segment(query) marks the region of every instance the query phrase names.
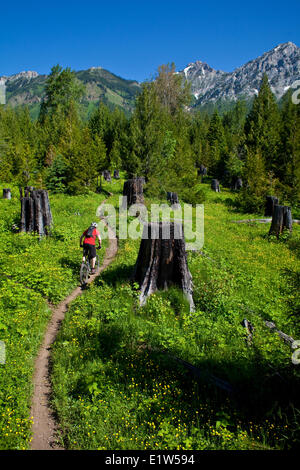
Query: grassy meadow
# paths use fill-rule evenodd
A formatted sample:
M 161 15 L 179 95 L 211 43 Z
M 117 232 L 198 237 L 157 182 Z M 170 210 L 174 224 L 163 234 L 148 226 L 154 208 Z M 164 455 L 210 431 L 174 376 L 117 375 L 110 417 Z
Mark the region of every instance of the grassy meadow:
M 224 190 L 217 195 L 204 185 L 206 194 L 205 211 L 205 241 L 202 253 L 190 252 L 188 256 L 189 267 L 193 276 L 196 311 L 191 315 L 188 305 L 177 288 L 151 295 L 144 307 L 139 307 L 137 285 L 129 281 L 137 255 L 140 242 L 132 240 L 120 240 L 118 254 L 115 260 L 87 292 L 72 304 L 55 345 L 53 355 L 54 408 L 58 411 L 64 444 L 69 449 L 295 449 L 299 444 L 299 369 L 291 362 L 292 350 L 277 335 L 265 327 L 264 320 L 273 320 L 278 328 L 297 339 L 299 335 L 299 320 L 295 314 L 297 306 L 297 277 L 299 270 L 299 227 L 295 226 L 291 240 L 269 240 L 266 236 L 270 225 L 262 224 L 233 224 L 232 220 L 261 217 L 261 214 L 240 214 L 234 208 L 234 194 Z M 176 358 L 187 361 L 201 370 L 201 379 L 191 375 Z M 230 393 L 216 387 L 210 379 L 212 375 L 229 383 L 233 389 Z M 245 317 L 254 327 L 252 344 L 248 345 L 246 329 L 241 324 Z
M 114 261 L 87 290 L 85 294 L 71 304 L 53 350 L 53 393 L 52 404 L 59 418 L 62 440 L 66 449 L 293 449 L 299 446 L 299 368 L 291 362 L 292 350 L 277 335 L 265 327 L 264 320 L 273 320 L 280 329 L 295 339 L 300 338 L 300 324 L 297 315 L 300 230 L 296 225 L 289 240 L 271 240 L 266 237 L 269 224 L 234 224 L 233 220 L 260 217 L 262 214 L 241 214 L 234 209 L 235 194 L 225 189 L 220 193 L 213 193 L 207 185 L 202 185 L 205 193 L 205 238 L 202 252 L 188 252 L 188 262 L 193 278 L 196 311 L 191 314 L 185 299 L 177 288 L 151 295 L 144 307 L 138 307 L 139 287 L 129 280 L 138 254 L 139 240 L 119 240 L 119 251 Z M 13 199 L 0 201 L 1 272 L 0 279 L 0 340 L 6 344 L 6 363 L 0 365 L 0 449 L 29 449 L 31 437 L 30 403 L 34 360 L 51 313 L 50 307 L 59 303 L 78 283 L 80 261 L 79 236 L 95 217 L 97 208 L 107 196 L 93 193 L 79 196 L 49 194 L 54 223 L 51 237 L 40 240 L 34 235 L 18 233 L 15 227 L 19 220 L 20 204 L 17 187 L 12 187 Z M 117 208 L 123 180 L 104 183 L 104 189 L 114 194 L 108 200 Z M 247 333 L 241 323 L 245 317 L 254 327 L 252 343 L 247 343 Z M 177 358 L 189 362 L 201 372 L 200 377 L 190 374 Z M 228 392 L 215 386 L 212 376 L 230 383 L 232 391 Z M 105 250 L 100 251 L 101 262 Z
M 79 245 L 79 237 L 95 217 L 97 207 L 105 199 L 105 195 L 97 195 L 92 193 L 87 196 L 74 196 L 50 195 L 51 205 L 54 221 L 53 236 L 39 241 L 38 236 L 17 232 L 15 228 L 20 216 L 19 188 L 10 186 L 12 190 L 12 200 L 0 199 L 0 230 L 1 248 L 0 261 L 1 265 L 0 280 L 0 340 L 4 342 L 6 347 L 6 364 L 0 364 L 0 449 L 27 449 L 31 438 L 30 400 L 32 391 L 32 378 L 34 361 L 51 313 L 50 306 L 58 304 L 65 297 L 78 285 L 81 256 Z M 102 260 L 104 249 L 99 255 Z M 8 187 L 3 183 L 1 187 Z

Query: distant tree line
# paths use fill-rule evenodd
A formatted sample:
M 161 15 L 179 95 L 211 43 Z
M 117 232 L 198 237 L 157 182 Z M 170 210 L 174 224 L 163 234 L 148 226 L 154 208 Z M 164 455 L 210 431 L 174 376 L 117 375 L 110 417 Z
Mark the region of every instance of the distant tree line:
M 202 165 L 207 169 L 207 178 L 217 179 L 225 186 L 233 188 L 237 179 L 241 177 L 243 184 L 238 196 L 238 204 L 246 211 L 259 211 L 264 207 L 266 194 L 274 194 L 287 204 L 298 205 L 300 198 L 300 105 L 293 104 L 289 90 L 279 105 L 270 88 L 267 76 L 263 78 L 260 90 L 249 112 L 245 101 L 237 101 L 235 105 L 221 115 L 216 108 L 214 113 L 190 110 L 191 95 L 189 86 L 175 70 L 174 64 L 160 66 L 154 81 L 143 83 L 132 115 L 128 117 L 118 108 L 112 110 L 101 103 L 86 122 L 80 118 L 79 103 L 84 93 L 84 88 L 69 68 L 63 69 L 58 65 L 53 68 L 46 82 L 45 97 L 37 120 L 32 121 L 27 107 L 12 108 L 0 105 L 0 179 L 6 182 L 15 181 L 21 185 L 29 184 L 55 191 L 74 194 L 96 189 L 96 179 L 105 169 L 126 171 L 128 177 L 141 176 L 145 178 L 148 194 L 157 197 L 165 196 L 169 192 L 176 192 L 182 200 L 189 202 L 203 202 L 203 193 L 197 171 Z

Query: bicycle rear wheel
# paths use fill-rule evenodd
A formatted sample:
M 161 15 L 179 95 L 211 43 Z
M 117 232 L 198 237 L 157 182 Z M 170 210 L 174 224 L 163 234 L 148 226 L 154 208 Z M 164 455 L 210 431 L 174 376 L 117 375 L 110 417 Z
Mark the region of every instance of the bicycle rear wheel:
M 85 286 L 87 284 L 89 276 L 90 268 L 89 269 L 89 264 L 85 262 L 84 264 L 84 261 L 81 265 L 80 272 L 80 282 L 82 286 Z

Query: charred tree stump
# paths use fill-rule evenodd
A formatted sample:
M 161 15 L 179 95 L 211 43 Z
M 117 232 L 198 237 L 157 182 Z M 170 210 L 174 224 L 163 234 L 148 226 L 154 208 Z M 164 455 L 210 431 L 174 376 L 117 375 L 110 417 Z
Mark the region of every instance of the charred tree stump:
M 241 178 L 237 178 L 235 182 L 233 188 L 235 188 L 233 189 L 237 191 L 239 190 L 243 187 L 243 183 Z
M 157 223 L 149 223 L 144 225 L 143 234 L 133 276 L 134 280 L 139 284 L 141 290 L 140 299 L 140 304 L 145 305 L 147 297 L 159 289 L 168 289 L 169 286 L 176 285 L 182 289 L 190 305 L 190 310 L 194 312 L 193 291 L 192 277 L 188 267 L 184 236 L 182 223 L 174 222 L 161 222 Z
M 124 182 L 123 191 L 123 202 L 122 207 L 124 208 L 127 203 L 127 207 L 129 207 L 134 204 L 144 204 L 143 186 L 145 182 L 144 178 L 134 178 L 128 180 Z
M 30 196 L 28 196 L 28 189 L 25 188 L 25 196 L 21 198 L 21 217 L 20 232 L 35 232 L 39 234 L 39 236 L 49 235 L 52 223 L 52 215 L 49 201 L 48 192 L 44 190 L 33 190 L 30 192 Z M 22 191 L 20 189 L 20 195 L 22 195 Z
M 101 174 L 97 176 L 97 180 L 96 193 L 101 193 L 102 191 L 102 179 L 103 173 L 99 173 Z M 100 179 L 100 186 L 99 183 L 99 177 Z
M 111 182 L 111 176 L 110 171 L 106 170 L 104 170 L 103 175 L 103 176 L 105 180 L 105 181 L 110 182 Z
M 20 231 L 23 232 L 30 232 L 32 231 L 33 221 L 34 216 L 31 203 L 30 204 L 31 199 L 30 197 L 24 196 L 21 200 L 21 220 Z
M 272 217 L 275 205 L 279 205 L 279 202 L 277 197 L 268 195 L 267 197 L 266 195 L 265 215 L 264 213 L 265 216 L 270 216 Z
M 220 192 L 220 190 L 219 181 L 217 179 L 213 179 L 211 183 L 211 189 L 215 191 L 216 192 Z
M 167 192 L 167 199 L 173 207 L 173 205 L 179 206 L 179 201 L 177 193 L 171 192 Z
M 4 190 L 3 188 L 3 199 L 9 199 L 10 201 L 11 197 L 11 190 L 9 188 L 5 188 Z
M 293 223 L 291 211 L 291 208 L 287 206 L 275 205 L 274 208 L 271 226 L 269 233 L 269 235 L 275 235 L 278 239 L 280 234 L 282 234 L 284 230 L 291 232 L 292 232 L 292 227 Z
M 199 174 L 197 175 L 201 177 L 201 183 L 203 182 L 204 176 L 208 175 L 207 174 L 207 168 L 203 165 L 201 164 L 197 172 Z
M 114 176 L 113 174 L 114 179 L 120 179 L 119 172 L 119 170 L 114 170 Z

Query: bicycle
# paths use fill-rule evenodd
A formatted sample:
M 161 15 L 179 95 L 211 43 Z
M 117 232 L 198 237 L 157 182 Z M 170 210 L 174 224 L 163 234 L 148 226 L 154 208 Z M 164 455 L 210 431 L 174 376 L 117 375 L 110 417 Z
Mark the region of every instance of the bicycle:
M 89 255 L 85 257 L 85 261 L 81 263 L 80 274 L 80 283 L 83 288 L 87 285 L 89 277 L 90 277 L 92 268 L 91 267 L 91 260 L 90 253 Z M 99 265 L 100 265 L 99 261 L 99 257 L 96 253 L 96 258 L 95 267 L 96 273 L 99 269 Z M 98 250 L 101 247 L 97 247 Z

